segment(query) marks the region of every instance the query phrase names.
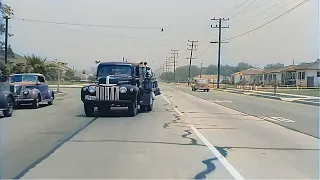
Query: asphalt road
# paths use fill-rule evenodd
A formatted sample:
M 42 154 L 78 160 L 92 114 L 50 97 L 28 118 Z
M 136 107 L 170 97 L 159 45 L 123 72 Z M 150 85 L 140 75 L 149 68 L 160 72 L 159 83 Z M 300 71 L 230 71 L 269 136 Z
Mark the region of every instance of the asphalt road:
M 12 118 L 1 118 L 1 156 L 2 178 L 22 177 L 22 179 L 93 179 L 97 178 L 110 179 L 230 179 L 296 179 L 318 179 L 319 159 L 318 139 L 302 134 L 246 114 L 209 102 L 175 89 L 162 87 L 163 96 L 157 96 L 153 112 L 139 114 L 135 117 L 125 117 L 125 109 L 112 110 L 112 113 L 105 117 L 88 118 L 84 116 L 78 89 L 68 90 L 70 94 L 63 99 L 56 101 L 53 106 L 41 108 L 37 110 L 17 110 Z
M 271 119 L 269 120 L 275 123 L 297 131 L 319 138 L 319 118 L 320 106 L 315 106 L 289 102 L 276 100 L 250 96 L 240 94 L 217 91 L 206 92 L 198 91 L 194 92 L 188 87 L 180 85 L 178 86 L 169 85 L 169 87 L 177 89 L 201 98 L 212 101 L 216 103 L 224 106 L 241 112 L 259 117 L 266 119 L 269 117 L 276 117 L 279 119 Z

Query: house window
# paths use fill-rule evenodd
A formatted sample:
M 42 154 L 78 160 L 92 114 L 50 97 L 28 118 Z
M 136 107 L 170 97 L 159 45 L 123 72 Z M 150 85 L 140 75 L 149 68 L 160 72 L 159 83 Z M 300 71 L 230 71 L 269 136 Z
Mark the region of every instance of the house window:
M 302 72 L 302 80 L 306 79 L 305 78 L 305 72 Z
M 276 78 L 276 74 L 273 75 L 273 79 L 275 82 Z
M 320 71 L 317 71 L 317 77 L 320 77 Z
M 260 76 L 260 81 L 264 80 L 263 79 L 263 76 Z

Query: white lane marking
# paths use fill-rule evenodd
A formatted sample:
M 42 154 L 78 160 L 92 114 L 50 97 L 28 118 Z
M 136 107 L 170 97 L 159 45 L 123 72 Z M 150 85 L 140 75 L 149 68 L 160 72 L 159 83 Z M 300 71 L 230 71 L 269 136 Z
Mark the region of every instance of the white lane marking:
M 210 100 L 210 102 L 218 103 L 222 103 L 226 102 L 227 103 L 231 103 L 233 101 L 225 100 Z
M 295 121 L 281 117 L 270 117 L 260 116 L 258 117 L 264 120 L 276 122 L 281 122 L 294 123 Z
M 171 102 L 162 94 L 161 95 L 169 105 Z
M 219 151 L 202 135 L 200 131 L 196 129 L 193 125 L 185 119 L 183 118 L 186 122 L 188 125 L 199 138 L 211 151 L 220 162 L 229 172 L 236 180 L 244 180 L 244 177 L 233 167 Z M 176 108 L 173 109 L 178 113 L 181 118 L 183 117 L 183 114 Z M 163 95 L 162 96 L 170 105 L 170 101 Z

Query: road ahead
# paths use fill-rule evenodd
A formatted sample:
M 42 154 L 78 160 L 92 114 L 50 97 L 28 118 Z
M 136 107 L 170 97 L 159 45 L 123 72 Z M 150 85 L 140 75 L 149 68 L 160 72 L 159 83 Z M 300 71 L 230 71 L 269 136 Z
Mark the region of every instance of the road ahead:
M 295 103 L 276 100 L 250 96 L 240 94 L 218 91 L 212 91 L 208 93 L 199 91 L 193 92 L 189 87 L 183 86 L 175 86 L 174 88 L 193 95 L 200 98 L 205 99 L 229 108 L 248 114 L 263 118 L 272 117 L 279 117 L 274 119 L 267 119 L 273 122 L 291 129 L 319 138 L 319 115 L 320 107 L 318 106 L 308 105 Z
M 55 105 L 35 110 L 17 110 L 12 118 L 1 118 L 1 153 L 4 157 L 1 165 L 3 174 L 2 178 L 22 177 L 22 179 L 48 178 L 79 179 L 87 178 L 120 179 L 196 179 L 207 178 L 228 179 L 232 178 L 259 179 L 318 179 L 319 159 L 318 139 L 285 128 L 253 116 L 242 113 L 196 97 L 176 89 L 162 87 L 163 96 L 157 96 L 154 112 L 148 113 L 141 113 L 134 117 L 123 117 L 125 112 L 121 109 L 113 111 L 108 117 L 90 118 L 85 118 L 79 96 L 79 89 L 70 90 L 67 99 L 56 101 Z

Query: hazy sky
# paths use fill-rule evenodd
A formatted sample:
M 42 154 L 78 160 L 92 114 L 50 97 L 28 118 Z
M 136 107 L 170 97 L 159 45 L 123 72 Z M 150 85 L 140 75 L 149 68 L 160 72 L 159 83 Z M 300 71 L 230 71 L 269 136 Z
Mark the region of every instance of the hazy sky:
M 233 10 L 234 7 L 247 0 L 3 0 L 3 2 L 11 6 L 15 12 L 15 18 L 22 18 L 36 20 L 86 24 L 97 24 L 115 26 L 126 26 L 147 27 L 151 28 L 111 28 L 72 26 L 40 23 L 24 21 L 17 19 L 10 20 L 10 32 L 15 35 L 8 40 L 17 54 L 34 54 L 51 59 L 57 58 L 79 68 L 87 68 L 94 64 L 94 60 L 110 61 L 121 60 L 124 55 L 130 61 L 155 61 L 154 66 L 160 66 L 164 61 L 165 57 L 170 55 L 170 49 L 180 49 L 179 66 L 188 64 L 187 40 L 199 40 L 196 57 L 210 46 L 209 42 L 217 40 L 217 30 L 209 27 L 218 23 L 209 20 L 214 17 L 228 17 L 228 13 L 234 14 L 242 9 Z M 223 44 L 222 53 L 222 63 L 234 65 L 241 61 L 245 61 L 258 66 L 263 66 L 268 63 L 280 62 L 289 65 L 294 59 L 296 63 L 304 61 L 315 61 L 318 55 L 317 39 L 318 27 L 318 0 L 310 0 L 309 2 L 288 14 L 260 29 L 237 39 L 232 40 L 227 44 Z M 230 29 L 223 29 L 223 38 L 229 38 L 250 30 L 274 18 L 298 4 L 304 0 L 249 0 L 245 7 L 252 3 L 245 11 L 223 23 L 225 26 L 229 25 Z M 193 64 L 199 65 L 201 62 L 205 65 L 217 63 L 217 44 L 210 49 L 194 60 Z M 164 32 L 160 32 L 160 27 L 164 27 Z

